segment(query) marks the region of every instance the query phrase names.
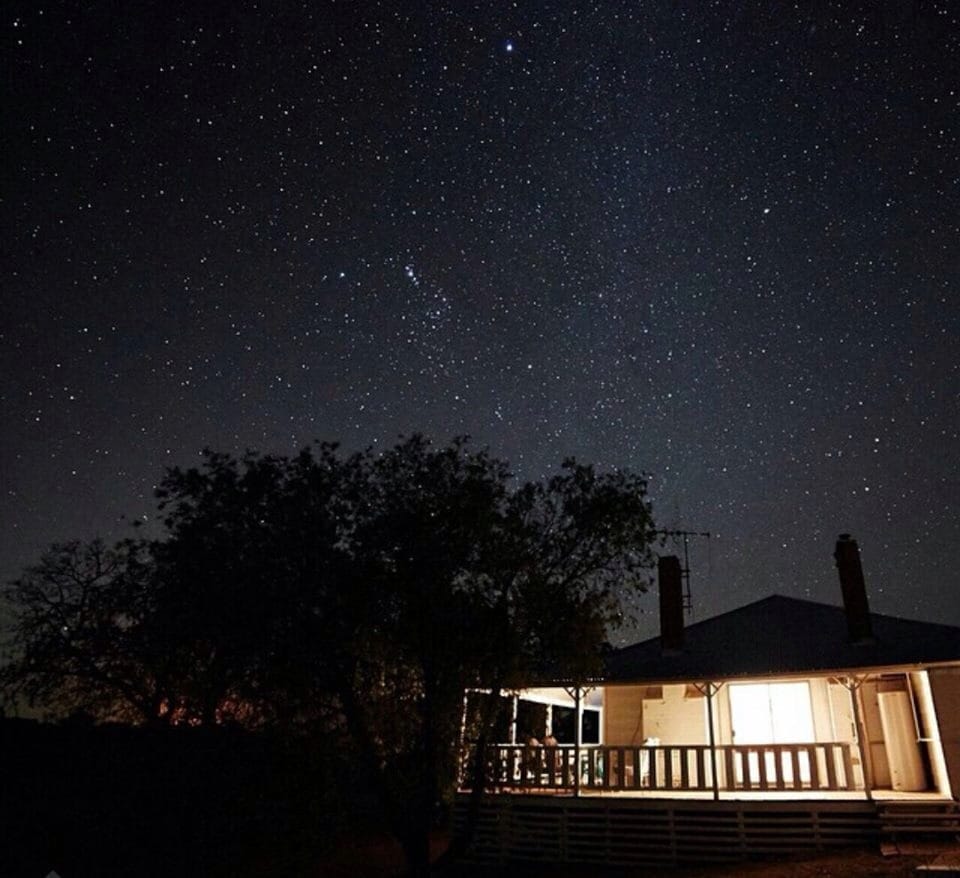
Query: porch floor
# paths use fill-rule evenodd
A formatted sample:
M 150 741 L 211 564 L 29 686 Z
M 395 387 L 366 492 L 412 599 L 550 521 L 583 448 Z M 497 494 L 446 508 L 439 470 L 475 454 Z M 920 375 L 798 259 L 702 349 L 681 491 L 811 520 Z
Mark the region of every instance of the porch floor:
M 723 791 L 719 793 L 719 801 L 867 801 L 868 797 L 863 790 L 843 791 L 827 791 L 823 790 L 809 791 L 786 790 L 748 791 Z M 629 799 L 714 800 L 712 791 L 673 790 L 630 790 L 626 791 L 585 789 L 580 791 L 580 799 Z M 894 802 L 920 802 L 924 803 L 947 802 L 953 800 L 935 791 L 906 792 L 883 789 L 873 791 L 872 797 L 873 801 Z M 570 790 L 560 790 L 525 788 L 501 789 L 500 795 L 540 796 L 574 798 Z

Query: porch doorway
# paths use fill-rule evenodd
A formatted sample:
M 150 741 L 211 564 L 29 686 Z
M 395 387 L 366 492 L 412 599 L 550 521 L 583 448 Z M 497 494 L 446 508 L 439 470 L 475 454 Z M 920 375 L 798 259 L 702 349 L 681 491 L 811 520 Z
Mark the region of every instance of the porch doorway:
M 738 746 L 815 743 L 815 734 L 810 687 L 807 681 L 786 682 L 730 683 L 729 688 L 733 743 Z M 777 754 L 760 749 L 746 753 L 751 777 L 758 777 L 761 755 L 765 761 L 765 775 L 770 776 L 781 776 L 786 784 L 794 784 L 794 767 L 790 758 L 781 758 L 781 765 L 776 764 Z M 798 760 L 799 781 L 809 785 L 811 778 L 811 770 L 807 755 L 803 753 Z

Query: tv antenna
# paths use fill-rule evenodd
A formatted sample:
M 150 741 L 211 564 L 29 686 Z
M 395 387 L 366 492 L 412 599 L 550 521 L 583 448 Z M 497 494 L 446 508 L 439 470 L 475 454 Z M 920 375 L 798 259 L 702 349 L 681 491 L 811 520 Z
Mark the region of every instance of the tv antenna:
M 708 554 L 709 552 L 709 540 L 711 536 L 711 532 L 698 532 L 679 529 L 675 530 L 659 530 L 655 533 L 665 538 L 669 537 L 682 540 L 684 558 L 681 573 L 683 585 L 683 608 L 688 614 L 692 614 L 693 607 L 690 583 L 689 542 L 691 538 L 706 538 L 708 542 Z

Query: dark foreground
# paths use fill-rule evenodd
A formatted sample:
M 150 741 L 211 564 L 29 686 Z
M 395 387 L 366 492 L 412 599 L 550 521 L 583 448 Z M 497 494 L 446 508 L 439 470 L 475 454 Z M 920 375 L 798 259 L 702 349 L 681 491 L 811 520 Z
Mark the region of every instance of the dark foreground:
M 452 866 L 439 870 L 437 878 L 483 878 L 490 875 L 499 878 L 650 878 L 657 875 L 666 878 L 793 878 L 904 878 L 917 878 L 916 866 L 932 862 L 936 851 L 902 853 L 885 856 L 874 850 L 852 850 L 818 857 L 781 861 L 754 862 L 690 869 L 664 870 L 660 868 L 620 870 L 558 864 L 526 864 L 514 866 Z M 303 874 L 338 878 L 352 876 L 360 878 L 393 878 L 402 874 L 402 859 L 399 846 L 381 835 L 342 837 L 317 869 Z M 436 849 L 438 854 L 443 845 L 438 839 Z
M 404 872 L 400 847 L 382 832 L 371 802 L 364 801 L 348 761 L 330 761 L 328 748 L 294 745 L 233 730 L 149 730 L 70 723 L 56 726 L 21 720 L 0 720 L 0 878 L 44 878 L 53 870 L 63 878 L 111 878 L 115 876 L 199 878 L 256 878 L 260 876 L 393 878 Z M 512 867 L 448 866 L 437 871 L 439 878 L 521 878 L 636 878 L 661 875 L 671 878 L 733 878 L 737 876 L 777 876 L 781 878 L 914 876 L 916 867 L 934 858 L 913 850 L 884 858 L 878 851 L 862 850 L 804 860 L 742 864 L 704 869 L 634 869 L 629 871 L 540 864 Z M 447 842 L 439 835 L 434 839 L 433 854 L 439 857 Z
M 348 808 L 340 791 L 352 788 L 341 764 L 322 757 L 324 750 L 228 729 L 149 730 L 122 726 L 94 726 L 79 722 L 56 725 L 0 718 L 0 878 L 44 878 L 52 870 L 63 878 L 110 878 L 114 876 L 200 876 L 204 878 L 314 874 L 348 816 L 363 810 L 355 795 Z

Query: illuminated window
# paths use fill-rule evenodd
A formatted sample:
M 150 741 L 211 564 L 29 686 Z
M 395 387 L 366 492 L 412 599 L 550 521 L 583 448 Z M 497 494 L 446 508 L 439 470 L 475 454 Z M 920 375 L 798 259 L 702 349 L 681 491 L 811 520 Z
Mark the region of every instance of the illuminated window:
M 810 689 L 808 681 L 794 682 L 731 684 L 729 688 L 734 744 L 806 743 L 815 741 Z

